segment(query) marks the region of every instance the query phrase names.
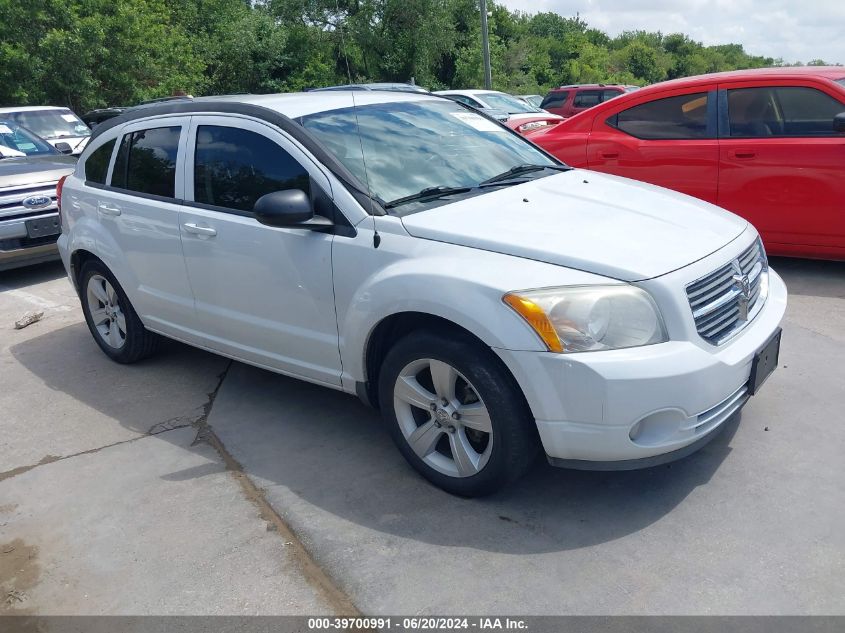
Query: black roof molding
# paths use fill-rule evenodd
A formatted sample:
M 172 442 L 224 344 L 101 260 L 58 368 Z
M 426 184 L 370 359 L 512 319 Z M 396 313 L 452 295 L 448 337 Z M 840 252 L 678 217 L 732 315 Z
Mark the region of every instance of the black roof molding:
M 96 138 L 114 127 L 145 118 L 174 114 L 238 114 L 255 118 L 266 122 L 284 131 L 296 140 L 328 168 L 335 177 L 343 183 L 367 213 L 374 215 L 386 215 L 385 211 L 378 200 L 369 193 L 367 187 L 362 183 L 312 134 L 298 122 L 275 110 L 254 104 L 209 98 L 191 100 L 177 100 L 140 105 L 127 110 L 118 116 L 107 120 L 96 127 L 91 136 L 88 145 L 90 146 Z

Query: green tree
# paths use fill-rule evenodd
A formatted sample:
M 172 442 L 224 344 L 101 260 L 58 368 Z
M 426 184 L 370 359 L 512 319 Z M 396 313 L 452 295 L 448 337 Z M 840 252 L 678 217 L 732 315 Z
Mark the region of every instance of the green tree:
M 0 0 L 0 104 L 63 104 L 81 110 L 107 105 L 129 105 L 182 90 L 195 94 L 290 91 L 347 82 L 415 80 L 428 88 L 479 87 L 483 84 L 479 0 Z M 707 46 L 684 35 L 632 30 L 612 38 L 577 16 L 564 16 L 549 11 L 530 14 L 511 10 L 492 0 L 488 1 L 493 86 L 511 92 L 542 92 L 553 86 L 568 83 L 617 82 L 643 84 L 700 73 L 783 64 L 782 60 L 748 54 L 739 43 Z
M 195 53 L 192 40 L 180 26 L 172 24 L 170 10 L 163 0 L 1 0 L 0 12 L 9 17 L 0 46 L 0 98 L 3 102 L 18 103 L 42 102 L 67 105 L 79 110 L 110 104 L 134 103 L 144 99 L 167 94 L 176 89 L 194 90 L 203 85 L 203 63 Z
M 638 39 L 633 39 L 615 54 L 619 70 L 628 72 L 635 77 L 649 83 L 661 81 L 667 77 L 667 70 L 664 66 L 661 51 Z

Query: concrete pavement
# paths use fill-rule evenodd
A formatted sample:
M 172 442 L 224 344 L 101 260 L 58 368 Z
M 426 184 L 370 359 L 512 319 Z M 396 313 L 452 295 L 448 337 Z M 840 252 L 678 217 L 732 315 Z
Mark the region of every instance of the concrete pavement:
M 128 368 L 107 361 L 91 340 L 66 280 L 51 267 L 0 277 L 0 470 L 0 544 L 17 543 L 15 565 L 33 556 L 39 570 L 12 578 L 0 570 L 0 588 L 20 584 L 27 600 L 6 607 L 40 613 L 258 613 L 320 613 L 358 608 L 366 614 L 845 614 L 845 471 L 841 467 L 845 444 L 845 264 L 776 259 L 791 291 L 780 367 L 735 423 L 700 453 L 670 465 L 630 473 L 593 473 L 557 470 L 540 463 L 525 480 L 501 494 L 481 500 L 459 500 L 431 487 L 406 465 L 381 427 L 378 416 L 351 397 L 170 343 L 156 359 Z M 29 306 L 48 301 L 45 320 L 20 331 L 7 329 Z
M 348 612 L 352 608 L 326 578 L 230 459 L 203 440 L 205 417 L 229 360 L 170 342 L 157 357 L 130 367 L 112 363 L 97 349 L 81 317 L 77 299 L 59 264 L 49 264 L 0 275 L 0 614 L 284 614 Z M 44 319 L 22 330 L 12 330 L 14 321 L 32 309 L 45 311 Z

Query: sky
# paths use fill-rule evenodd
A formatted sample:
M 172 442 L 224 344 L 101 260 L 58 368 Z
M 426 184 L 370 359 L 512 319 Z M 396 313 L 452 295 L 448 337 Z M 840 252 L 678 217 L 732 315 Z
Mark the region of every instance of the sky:
M 626 30 L 660 31 L 665 34 L 681 32 L 706 45 L 740 43 L 749 54 L 780 58 L 787 62 L 806 62 L 816 59 L 845 64 L 845 0 L 496 0 L 499 4 L 531 13 L 550 11 L 569 17 L 579 14 L 591 27 L 598 28 L 614 36 Z

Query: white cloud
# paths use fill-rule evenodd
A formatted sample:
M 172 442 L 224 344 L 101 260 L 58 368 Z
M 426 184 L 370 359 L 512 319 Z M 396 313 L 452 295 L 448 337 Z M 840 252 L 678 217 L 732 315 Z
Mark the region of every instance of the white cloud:
M 577 13 L 591 26 L 605 31 L 612 36 L 627 30 L 661 31 L 665 34 L 681 32 L 707 45 L 741 43 L 748 53 L 782 59 L 789 62 L 821 59 L 845 64 L 845 1 L 841 0 L 535 0 L 495 0 L 500 4 L 531 13 L 551 11 L 570 18 Z

